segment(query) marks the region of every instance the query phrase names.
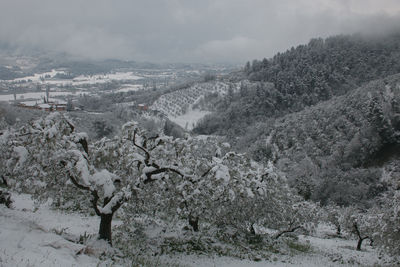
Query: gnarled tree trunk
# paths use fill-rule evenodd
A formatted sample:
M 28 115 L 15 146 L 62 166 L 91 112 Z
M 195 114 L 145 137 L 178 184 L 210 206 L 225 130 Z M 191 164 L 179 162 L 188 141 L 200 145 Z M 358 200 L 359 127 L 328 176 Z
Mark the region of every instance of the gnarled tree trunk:
M 199 230 L 199 217 L 197 216 L 194 217 L 190 215 L 189 218 L 189 224 L 193 229 L 196 232 L 200 231 Z
M 107 241 L 111 246 L 112 244 L 112 231 L 111 233 L 112 220 L 113 214 L 101 214 L 100 217 L 101 218 L 100 222 L 99 235 L 99 239 L 100 239 Z
M 358 238 L 357 247 L 356 249 L 359 251 L 361 250 L 361 246 L 363 241 L 366 239 L 370 239 L 370 237 L 369 236 L 365 236 L 363 237 L 362 238 L 361 233 L 358 227 L 358 223 L 357 225 L 356 221 L 353 225 L 356 235 L 357 233 Z

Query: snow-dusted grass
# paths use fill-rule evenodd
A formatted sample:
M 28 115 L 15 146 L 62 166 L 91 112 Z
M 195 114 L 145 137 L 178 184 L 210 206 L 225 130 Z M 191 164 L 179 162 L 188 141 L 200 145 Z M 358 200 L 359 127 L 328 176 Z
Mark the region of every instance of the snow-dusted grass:
M 97 233 L 99 217 L 89 217 L 74 213 L 68 214 L 50 209 L 46 203 L 37 208 L 29 195 L 23 195 L 13 194 L 13 209 L 7 209 L 4 205 L 0 205 L 0 266 L 105 266 L 112 263 L 111 259 L 105 258 L 99 259 L 100 253 L 92 253 L 88 247 L 77 243 L 68 241 L 83 235 L 89 236 Z M 215 255 L 189 255 L 182 253 L 158 256 L 141 256 L 127 262 L 126 266 L 178 266 L 219 266 L 224 267 L 230 266 L 234 267 L 245 266 L 257 267 L 266 266 L 308 266 L 312 267 L 321 266 L 397 266 L 385 257 L 379 255 L 378 251 L 366 242 L 360 252 L 355 249 L 356 241 L 339 238 L 329 238 L 325 237 L 334 233 L 334 229 L 327 229 L 326 227 L 316 233 L 318 237 L 300 235 L 299 240 L 289 244 L 289 250 L 284 250 L 277 254 L 271 253 L 269 258 L 265 260 L 260 258 L 255 261 Z M 88 256 L 81 251 L 89 251 Z M 100 250 L 105 249 L 100 245 Z

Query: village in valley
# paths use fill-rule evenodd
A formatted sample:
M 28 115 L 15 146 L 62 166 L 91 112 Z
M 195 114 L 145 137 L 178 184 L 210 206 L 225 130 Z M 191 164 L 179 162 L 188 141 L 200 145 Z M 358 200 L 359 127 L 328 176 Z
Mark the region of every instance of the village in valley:
M 0 101 L 4 101 L 24 109 L 44 111 L 48 112 L 55 111 L 67 111 L 71 112 L 90 111 L 90 108 L 80 103 L 79 99 L 86 97 L 97 97 L 107 95 L 120 95 L 119 100 L 114 105 L 128 107 L 143 111 L 147 111 L 152 102 L 142 102 L 131 95 L 136 94 L 155 92 L 159 93 L 178 86 L 184 87 L 194 81 L 198 81 L 210 73 L 217 74 L 227 72 L 228 68 L 217 66 L 188 65 L 170 66 L 152 66 L 141 69 L 130 67 L 126 68 L 108 69 L 108 72 L 97 72 L 92 70 L 88 73 L 84 71 L 80 72 L 73 67 L 67 68 L 51 69 L 30 75 L 21 73 L 31 73 L 35 71 L 31 66 L 29 59 L 14 61 L 20 63 L 19 66 L 7 66 L 12 73 L 22 77 L 11 79 L 0 76 Z M 102 62 L 98 65 L 108 64 Z

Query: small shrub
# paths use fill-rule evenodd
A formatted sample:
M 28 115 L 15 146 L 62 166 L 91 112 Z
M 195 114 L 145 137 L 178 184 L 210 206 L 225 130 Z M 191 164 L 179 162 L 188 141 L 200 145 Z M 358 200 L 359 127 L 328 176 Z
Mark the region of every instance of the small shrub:
M 6 191 L 0 190 L 0 204 L 2 204 L 6 205 L 7 208 L 11 208 L 12 201 L 11 196 L 11 194 L 10 193 Z

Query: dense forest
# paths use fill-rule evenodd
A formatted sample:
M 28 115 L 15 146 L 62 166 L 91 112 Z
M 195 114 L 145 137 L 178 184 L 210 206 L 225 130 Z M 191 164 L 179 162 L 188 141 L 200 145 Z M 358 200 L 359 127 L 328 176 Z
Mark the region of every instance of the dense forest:
M 203 123 L 198 126 L 196 132 L 206 134 L 217 133 L 226 135 L 226 129 L 232 129 L 237 134 L 236 128 L 242 128 L 244 123 L 250 125 L 256 121 L 271 117 L 279 117 L 289 113 L 299 111 L 307 107 L 329 99 L 334 96 L 342 95 L 370 81 L 400 72 L 400 34 L 396 33 L 386 36 L 375 37 L 359 35 L 330 37 L 326 39 L 313 39 L 306 45 L 301 45 L 283 53 L 279 53 L 270 59 L 254 60 L 252 64 L 248 62 L 241 73 L 235 73 L 234 80 L 240 79 L 243 83 L 239 94 L 218 104 L 218 112 L 209 120 L 205 119 Z M 215 120 L 229 122 L 229 124 L 215 123 Z M 257 83 L 245 84 L 245 79 L 256 82 Z
M 251 153 L 252 158 L 260 162 L 274 161 L 288 175 L 290 182 L 304 198 L 319 201 L 323 204 L 333 202 L 340 205 L 348 205 L 354 202 L 365 205 L 385 190 L 385 184 L 381 182 L 383 168 L 397 156 L 399 125 L 398 86 L 399 76 L 389 76 L 400 71 L 399 49 L 400 45 L 400 34 L 394 34 L 383 38 L 361 36 L 361 35 L 331 37 L 326 39 L 313 39 L 309 43 L 276 55 L 271 59 L 246 64 L 243 70 L 240 90 L 231 94 L 215 103 L 217 111 L 204 118 L 194 130 L 196 133 L 225 135 L 237 150 Z

